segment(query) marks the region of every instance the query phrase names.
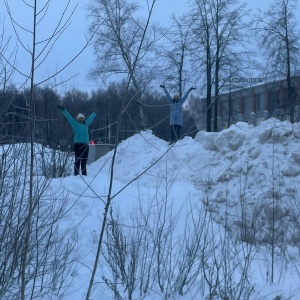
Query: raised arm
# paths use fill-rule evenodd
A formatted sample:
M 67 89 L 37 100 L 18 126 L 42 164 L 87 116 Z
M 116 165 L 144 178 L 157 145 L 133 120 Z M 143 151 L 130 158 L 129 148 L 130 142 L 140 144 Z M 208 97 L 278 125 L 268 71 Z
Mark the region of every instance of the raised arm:
M 73 128 L 77 123 L 77 122 L 70 114 L 65 108 L 62 112 L 63 112 L 63 114 L 71 125 Z
M 192 90 L 197 89 L 195 87 L 191 87 L 180 100 L 181 103 L 184 103 L 187 99 L 189 95 Z
M 88 126 L 93 122 L 96 116 L 96 113 L 94 112 L 87 118 L 86 123 Z
M 66 118 L 72 127 L 74 127 L 74 126 L 77 122 L 70 114 L 65 108 L 66 107 L 62 106 L 58 105 L 57 108 L 61 110 L 63 114 Z
M 161 89 L 162 87 L 166 95 L 168 101 L 171 103 L 173 102 L 173 100 L 168 91 L 164 85 L 160 85 Z

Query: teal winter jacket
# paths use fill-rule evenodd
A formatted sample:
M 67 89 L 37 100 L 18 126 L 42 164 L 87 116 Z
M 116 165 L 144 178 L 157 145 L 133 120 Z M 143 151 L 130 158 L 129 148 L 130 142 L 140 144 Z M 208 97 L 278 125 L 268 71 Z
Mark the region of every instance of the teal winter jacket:
M 96 116 L 96 113 L 94 112 L 86 119 L 85 123 L 81 123 L 74 119 L 66 109 L 64 109 L 63 112 L 63 114 L 66 118 L 72 127 L 74 131 L 74 143 L 79 143 L 88 144 L 89 142 L 89 137 L 88 128 L 89 126 L 93 121 Z

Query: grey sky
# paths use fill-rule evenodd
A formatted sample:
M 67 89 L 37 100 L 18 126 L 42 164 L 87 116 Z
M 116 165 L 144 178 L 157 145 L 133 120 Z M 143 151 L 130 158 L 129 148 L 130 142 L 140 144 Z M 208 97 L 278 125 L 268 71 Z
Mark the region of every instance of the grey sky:
M 53 50 L 52 54 L 48 57 L 46 61 L 37 73 L 36 81 L 45 79 L 56 70 L 60 69 L 63 65 L 79 51 L 85 43 L 85 33 L 87 32 L 86 7 L 91 0 L 81 0 L 79 4 L 76 0 L 71 0 L 71 9 L 78 3 L 78 6 L 72 18 L 73 22 L 66 31 L 59 39 Z M 69 89 L 73 87 L 83 90 L 89 90 L 97 87 L 96 83 L 89 81 L 86 77 L 94 62 L 93 49 L 89 47 L 68 67 L 66 71 L 61 74 L 55 79 L 57 82 L 66 80 L 66 79 L 79 73 L 75 78 L 71 80 L 65 85 L 65 89 Z M 163 25 L 167 25 L 170 21 L 170 17 L 173 13 L 177 16 L 188 10 L 188 0 L 158 0 L 155 5 L 153 19 Z M 50 29 L 50 24 L 56 24 L 58 15 L 59 17 L 68 0 L 50 0 L 50 11 L 47 13 L 49 21 L 49 26 L 43 27 L 43 34 L 47 34 L 47 30 Z M 31 21 L 28 16 L 30 10 L 25 8 L 22 0 L 15 0 L 13 1 L 8 1 L 14 16 L 21 21 L 23 25 L 28 27 Z M 252 0 L 247 2 L 250 8 L 255 9 L 259 8 L 265 9 L 272 0 Z M 19 54 L 17 64 L 24 73 L 29 73 L 28 56 Z M 18 84 L 23 81 L 19 75 L 12 81 Z M 9 29 L 9 20 L 6 16 L 5 23 L 7 28 Z M 22 41 L 25 37 L 25 33 L 21 33 Z M 1 11 L 4 11 L 4 7 L 1 7 Z M 6 35 L 11 31 L 7 30 Z

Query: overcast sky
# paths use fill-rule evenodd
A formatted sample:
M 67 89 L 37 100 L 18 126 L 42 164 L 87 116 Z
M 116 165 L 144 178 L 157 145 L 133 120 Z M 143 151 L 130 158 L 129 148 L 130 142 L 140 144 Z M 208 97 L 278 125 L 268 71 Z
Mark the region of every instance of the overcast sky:
M 81 49 L 85 42 L 85 33 L 87 32 L 86 7 L 92 0 L 82 0 L 78 3 L 76 0 L 71 0 L 71 7 L 68 12 L 70 13 L 77 3 L 78 5 L 72 17 L 73 22 L 63 35 L 59 39 L 51 55 L 47 59 L 47 63 L 44 63 L 42 68 L 38 70 L 36 81 L 45 79 L 56 70 L 58 70 Z M 75 87 L 81 90 L 90 90 L 98 87 L 96 83 L 91 81 L 86 78 L 88 73 L 92 67 L 94 62 L 93 49 L 89 47 L 68 67 L 66 72 L 64 72 L 55 79 L 57 82 L 61 80 L 63 81 L 77 74 L 80 74 L 66 84 L 64 89 L 69 89 Z M 173 13 L 178 16 L 188 11 L 188 0 L 157 0 L 154 10 L 153 20 L 163 25 L 171 24 L 170 17 Z M 30 20 L 30 9 L 26 9 L 22 0 L 8 1 L 13 15 L 16 19 L 21 20 L 23 25 L 28 27 Z M 50 3 L 50 8 L 47 14 L 49 18 L 49 27 L 43 28 L 44 31 L 50 30 L 50 24 L 57 24 L 56 18 L 60 16 L 68 0 L 52 0 Z M 247 2 L 250 8 L 255 9 L 259 7 L 263 9 L 273 0 L 252 0 Z M 18 55 L 17 65 L 21 67 L 22 71 L 28 74 L 28 54 L 24 60 L 23 55 Z M 7 38 L 10 31 L 9 20 L 6 16 L 5 22 Z M 22 82 L 19 75 L 13 82 L 18 84 Z M 5 12 L 5 8 L 2 0 L 1 11 Z M 25 35 L 23 31 L 22 41 Z

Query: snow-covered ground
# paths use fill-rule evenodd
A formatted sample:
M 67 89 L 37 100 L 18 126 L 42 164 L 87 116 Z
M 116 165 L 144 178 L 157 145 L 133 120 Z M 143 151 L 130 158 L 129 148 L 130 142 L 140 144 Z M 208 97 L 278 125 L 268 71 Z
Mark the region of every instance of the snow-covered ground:
M 256 127 L 243 123 L 239 123 L 219 133 L 199 132 L 195 138 L 186 137 L 171 147 L 164 141 L 154 136 L 151 131 L 142 132 L 121 143 L 118 148 L 114 168 L 113 195 L 117 194 L 112 203 L 113 210 L 120 215 L 123 225 L 131 226 L 133 217 L 140 218 L 140 209 L 149 214 L 152 223 L 159 222 L 159 211 L 164 209 L 166 204 L 172 208 L 172 213 L 166 209 L 168 215 L 177 216 L 174 237 L 180 244 L 184 239 L 186 220 L 190 220 L 187 213 L 191 207 L 200 217 L 212 219 L 217 232 L 222 236 L 228 235 L 228 240 L 237 242 L 243 248 L 242 240 L 251 242 L 252 248 L 249 252 L 253 256 L 249 276 L 254 289 L 251 299 L 273 299 L 280 296 L 284 299 L 300 299 L 297 266 L 299 234 L 298 210 L 299 206 L 300 156 L 300 125 L 271 119 Z M 89 166 L 87 179 L 73 176 L 61 179 L 55 179 L 52 184 L 61 186 L 68 191 L 73 206 L 64 220 L 65 226 L 78 224 L 79 243 L 84 255 L 82 265 L 78 265 L 76 283 L 75 287 L 81 289 L 69 299 L 83 299 L 90 276 L 90 269 L 93 264 L 106 196 L 108 192 L 112 152 Z M 95 285 L 95 291 L 90 299 L 113 299 L 112 293 L 101 283 Z M 208 294 L 201 274 L 194 289 L 199 291 L 199 299 Z M 163 299 L 156 284 L 149 292 L 148 299 Z M 106 273 L 102 256 L 98 274 L 99 278 Z M 270 279 L 272 266 L 271 253 L 274 248 L 273 284 Z M 196 299 L 192 292 L 177 299 Z M 204 207 L 209 213 L 209 217 L 203 214 Z M 275 240 L 275 245 L 272 249 L 272 236 Z M 272 235 L 273 223 L 276 237 Z
M 132 251 L 137 251 L 134 299 L 179 299 L 190 300 L 197 299 L 245 299 L 247 293 L 251 294 L 250 299 L 300 299 L 299 257 L 300 151 L 300 125 L 271 119 L 256 127 L 243 123 L 238 123 L 219 133 L 199 132 L 195 138 L 186 137 L 170 147 L 167 142 L 156 137 L 148 130 L 135 135 L 119 144 L 113 169 L 112 202 L 112 213 L 109 217 L 108 229 L 118 222 L 127 274 L 132 266 Z M 93 266 L 108 193 L 113 150 L 88 167 L 88 177 L 72 176 L 53 179 L 51 183 L 52 190 L 60 190 L 69 197 L 66 214 L 61 221 L 59 228 L 61 232 L 75 227 L 78 237 L 78 253 L 80 257 L 71 271 L 72 284 L 64 300 L 80 300 L 85 298 Z M 117 299 L 104 281 L 110 281 L 124 299 L 129 299 L 128 291 L 121 279 L 111 273 L 118 256 L 112 255 L 117 246 L 105 235 L 105 241 L 90 300 Z M 188 281 L 182 290 L 183 295 L 178 294 L 178 284 L 187 268 L 182 269 L 185 259 L 194 257 Z M 146 273 L 150 276 L 145 295 L 141 296 L 140 287 L 145 285 Z M 231 292 L 236 298 L 225 298 L 226 293 L 235 287 Z M 209 282 L 218 289 L 209 290 Z M 189 278 L 192 274 L 199 274 L 194 278 Z M 216 296 L 208 298 L 209 293 Z M 242 296 L 237 298 L 240 291 Z

